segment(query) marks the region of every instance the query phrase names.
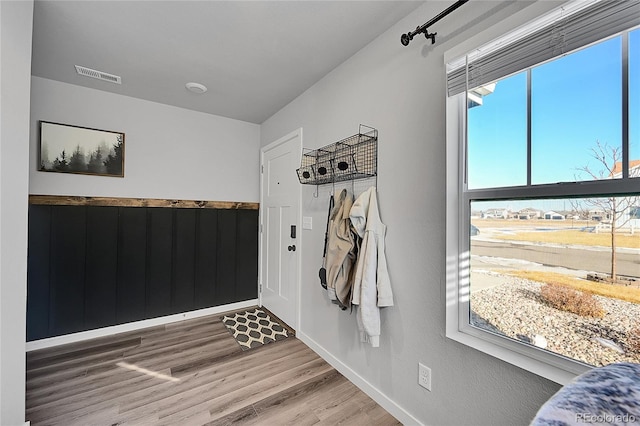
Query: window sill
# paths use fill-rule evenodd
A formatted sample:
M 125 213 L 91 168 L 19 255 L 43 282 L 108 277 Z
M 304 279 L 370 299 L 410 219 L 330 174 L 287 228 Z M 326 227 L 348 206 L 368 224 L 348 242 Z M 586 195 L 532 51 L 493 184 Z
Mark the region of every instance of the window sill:
M 446 337 L 530 372 L 559 384 L 564 385 L 568 383 L 582 371 L 586 371 L 589 367 L 583 366 L 576 362 L 564 359 L 558 356 L 534 348 L 530 348 L 518 343 L 474 328 L 470 326 L 464 327 L 462 331 L 457 329 L 458 324 L 457 317 L 457 307 L 454 306 L 456 316 L 453 320 L 449 318 L 449 307 L 447 307 L 447 324 Z M 567 365 L 563 368 L 535 358 L 520 352 L 529 352 L 533 355 L 542 357 L 556 358 L 555 363 Z M 510 348 L 507 346 L 515 346 Z

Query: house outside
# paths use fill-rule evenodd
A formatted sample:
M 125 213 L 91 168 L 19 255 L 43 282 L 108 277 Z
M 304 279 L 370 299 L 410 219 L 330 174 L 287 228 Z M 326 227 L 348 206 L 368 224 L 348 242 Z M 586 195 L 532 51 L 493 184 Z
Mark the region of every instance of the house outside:
M 615 225 L 616 229 L 631 229 L 632 234 L 635 229 L 640 229 L 640 200 L 635 206 L 630 208 L 616 218 Z M 586 219 L 603 223 L 597 227 L 602 230 L 611 230 L 611 214 L 602 209 L 595 208 L 588 211 Z M 629 160 L 629 177 L 640 177 L 640 160 Z M 616 162 L 609 175 L 609 178 L 614 179 L 622 178 L 623 172 L 622 162 Z
M 616 219 L 616 229 L 628 231 L 633 234 L 640 229 L 640 201 L 638 204 L 630 208 L 622 214 Z
M 527 209 L 520 210 L 517 214 L 517 218 L 521 220 L 525 220 L 538 219 L 541 217 L 541 212 L 538 210 L 531 208 L 525 208 Z
M 588 220 L 596 221 L 599 222 L 604 220 L 608 220 L 611 218 L 610 214 L 605 212 L 603 209 L 595 208 L 594 209 L 590 209 L 588 212 Z
M 635 206 L 631 207 L 616 219 L 616 224 L 615 222 L 616 229 L 624 230 L 628 230 L 633 234 L 635 231 L 640 229 L 640 200 L 638 200 Z M 640 177 L 640 160 L 629 160 L 629 177 L 633 177 L 637 178 Z M 616 162 L 611 173 L 611 178 L 615 179 L 622 177 L 622 162 Z
M 581 219 L 581 215 L 577 212 L 573 211 L 569 212 L 563 212 L 565 219 L 575 220 L 579 220 Z
M 546 220 L 565 220 L 565 215 L 558 213 L 554 211 L 547 211 L 549 212 L 545 212 L 543 218 Z
M 640 159 L 635 160 L 629 160 L 629 177 L 640 177 Z M 616 162 L 610 174 L 610 178 L 614 179 L 621 178 L 623 169 L 622 166 L 622 162 Z
M 505 209 L 490 209 L 482 213 L 482 218 L 487 219 L 491 218 L 502 219 L 507 219 L 511 216 L 509 210 Z

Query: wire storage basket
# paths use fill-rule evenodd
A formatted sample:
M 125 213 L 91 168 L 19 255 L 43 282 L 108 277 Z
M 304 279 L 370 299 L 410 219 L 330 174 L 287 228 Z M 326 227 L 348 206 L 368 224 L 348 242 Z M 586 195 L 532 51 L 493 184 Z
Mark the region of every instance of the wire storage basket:
M 349 137 L 318 149 L 308 150 L 303 150 L 300 168 L 296 170 L 301 184 L 319 185 L 344 181 L 373 177 L 377 176 L 377 152 L 378 130 L 367 126 L 360 125 L 358 134 Z

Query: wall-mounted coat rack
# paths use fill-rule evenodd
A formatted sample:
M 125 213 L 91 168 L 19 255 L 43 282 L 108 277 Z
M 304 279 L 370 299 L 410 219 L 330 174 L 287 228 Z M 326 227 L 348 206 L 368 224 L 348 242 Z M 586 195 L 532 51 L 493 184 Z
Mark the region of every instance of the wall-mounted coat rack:
M 378 133 L 377 129 L 360 124 L 359 133 L 318 149 L 304 149 L 301 161 L 301 167 L 296 171 L 301 184 L 319 185 L 350 180 L 369 178 L 377 176 L 377 151 Z

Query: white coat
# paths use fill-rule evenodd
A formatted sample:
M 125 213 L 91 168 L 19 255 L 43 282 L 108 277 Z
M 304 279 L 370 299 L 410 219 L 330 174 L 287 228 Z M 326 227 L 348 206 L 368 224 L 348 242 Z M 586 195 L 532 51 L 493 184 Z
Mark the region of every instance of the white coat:
M 380 325 L 380 307 L 394 306 L 391 285 L 386 262 L 384 239 L 386 231 L 386 227 L 382 222 L 379 214 L 376 187 L 371 187 L 357 198 L 350 211 L 350 220 L 355 231 L 362 239 L 361 246 L 356 265 L 355 277 L 352 290 L 352 305 L 358 305 L 357 320 L 362 342 L 368 342 L 374 347 L 379 347 Z

